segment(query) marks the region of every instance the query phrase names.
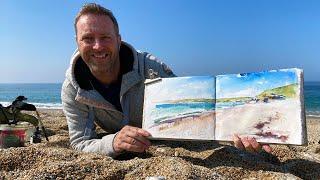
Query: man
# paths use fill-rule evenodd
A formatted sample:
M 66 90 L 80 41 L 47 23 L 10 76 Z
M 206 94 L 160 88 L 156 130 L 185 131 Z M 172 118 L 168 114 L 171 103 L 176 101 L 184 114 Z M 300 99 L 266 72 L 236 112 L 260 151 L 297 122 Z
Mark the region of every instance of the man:
M 149 133 L 141 128 L 144 91 L 144 80 L 159 77 L 173 77 L 175 76 L 169 68 L 164 64 L 156 60 L 155 57 L 147 53 L 137 52 L 132 46 L 125 42 L 121 41 L 118 24 L 112 12 L 99 5 L 92 3 L 84 6 L 77 15 L 75 21 L 76 40 L 78 48 L 72 56 L 70 67 L 67 71 L 66 78 L 62 88 L 62 99 L 63 109 L 67 119 L 71 144 L 72 148 L 88 152 L 96 152 L 113 157 L 124 151 L 143 152 L 151 145 L 148 139 Z M 246 139 L 247 144 L 243 144 L 241 139 L 235 139 L 236 146 L 240 148 L 246 148 L 251 151 L 255 151 L 261 146 L 254 140 L 250 141 Z M 99 125 L 101 128 L 110 134 L 98 139 L 95 131 L 95 124 Z

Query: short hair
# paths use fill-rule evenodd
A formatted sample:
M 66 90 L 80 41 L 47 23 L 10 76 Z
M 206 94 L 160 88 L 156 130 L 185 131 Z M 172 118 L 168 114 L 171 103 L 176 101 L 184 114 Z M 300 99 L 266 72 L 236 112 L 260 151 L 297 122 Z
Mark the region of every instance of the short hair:
M 78 21 L 82 15 L 91 14 L 100 15 L 104 15 L 110 18 L 112 21 L 117 34 L 119 34 L 119 28 L 118 23 L 112 12 L 108 9 L 107 9 L 100 5 L 95 3 L 87 3 L 89 4 L 84 4 L 81 9 L 78 13 L 75 19 L 74 26 L 76 34 L 77 32 L 77 28 L 76 26 Z

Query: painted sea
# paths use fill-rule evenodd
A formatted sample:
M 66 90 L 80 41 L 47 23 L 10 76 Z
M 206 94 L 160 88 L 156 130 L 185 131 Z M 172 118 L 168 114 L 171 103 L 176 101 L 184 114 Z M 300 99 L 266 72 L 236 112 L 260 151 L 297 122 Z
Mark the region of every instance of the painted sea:
M 142 128 L 148 131 L 152 136 L 152 138 L 159 139 L 214 139 L 214 115 L 215 85 L 214 76 L 195 76 L 193 77 L 186 77 L 164 78 L 158 81 L 150 83 L 146 82 L 145 93 L 143 119 Z
M 9 105 L 17 96 L 22 95 L 26 96 L 28 98 L 27 102 L 35 104 L 37 108 L 56 109 L 62 109 L 61 98 L 61 83 L 52 83 L 48 84 L 40 83 L 16 84 L 0 84 L 0 103 L 4 106 Z M 306 110 L 307 116 L 320 117 L 320 82 L 305 82 L 304 87 L 304 93 Z M 190 110 L 194 111 L 194 108 L 190 108 L 193 106 L 199 106 L 200 110 L 210 108 L 214 108 L 212 103 L 206 102 L 201 103 L 194 103 L 189 106 L 188 104 L 180 104 L 174 108 L 178 111 L 185 113 L 190 113 Z M 162 111 L 166 111 L 166 109 L 170 108 L 170 104 L 164 104 L 161 108 Z M 226 104 L 224 105 L 229 106 L 241 105 L 241 101 L 237 104 Z
M 167 119 L 171 119 L 177 117 L 182 117 L 192 115 L 196 115 L 206 111 L 213 111 L 215 108 L 215 104 L 212 102 L 208 102 L 204 101 L 200 102 L 192 102 L 188 101 L 190 102 L 176 103 L 165 103 L 156 105 L 156 107 L 151 114 L 151 118 L 156 122 L 160 123 L 162 121 Z

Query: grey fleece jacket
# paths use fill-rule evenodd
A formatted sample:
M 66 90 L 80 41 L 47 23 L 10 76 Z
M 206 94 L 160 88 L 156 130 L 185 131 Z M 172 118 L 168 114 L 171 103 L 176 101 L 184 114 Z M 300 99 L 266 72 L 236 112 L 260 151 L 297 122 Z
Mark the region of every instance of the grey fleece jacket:
M 142 119 L 144 92 L 144 80 L 160 77 L 171 77 L 175 76 L 169 68 L 164 64 L 160 62 L 153 56 L 147 53 L 138 52 L 130 45 L 122 41 L 121 48 L 129 48 L 132 53 L 133 59 L 133 67 L 131 71 L 123 75 L 120 93 L 120 101 L 123 112 L 118 111 L 112 104 L 105 100 L 101 94 L 97 91 L 95 89 L 87 90 L 80 87 L 78 78 L 77 80 L 74 72 L 79 71 L 75 65 L 80 56 L 79 50 L 76 50 L 71 59 L 70 66 L 66 73 L 66 78 L 63 84 L 61 96 L 62 100 L 63 110 L 67 119 L 68 126 L 71 145 L 74 149 L 89 152 L 94 152 L 107 155 L 113 157 L 117 155 L 113 148 L 113 140 L 116 134 L 123 126 L 128 125 L 139 127 L 141 127 Z M 96 124 L 108 133 L 99 140 L 95 131 Z

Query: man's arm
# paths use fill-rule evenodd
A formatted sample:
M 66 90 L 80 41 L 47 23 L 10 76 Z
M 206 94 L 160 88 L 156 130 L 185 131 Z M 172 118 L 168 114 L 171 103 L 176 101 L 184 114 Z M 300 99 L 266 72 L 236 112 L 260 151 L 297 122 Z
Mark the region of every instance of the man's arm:
M 63 108 L 64 113 L 67 119 L 70 141 L 71 145 L 74 149 L 86 152 L 94 152 L 107 155 L 113 157 L 117 155 L 113 148 L 113 142 L 115 134 L 106 135 L 101 139 L 95 139 L 96 135 L 94 127 L 87 127 L 90 123 L 91 120 L 93 124 L 93 119 L 89 119 L 90 108 L 86 105 L 80 103 L 75 100 L 76 90 L 67 79 L 62 86 L 62 92 L 61 96 Z M 85 134 L 86 128 L 90 131 L 89 134 Z
M 171 68 L 164 63 L 160 60 L 151 54 L 150 53 L 146 53 L 145 63 L 144 71 L 145 69 L 145 78 L 148 79 L 152 79 L 160 77 L 162 78 L 175 77 L 177 77 L 176 76 L 171 69 Z

